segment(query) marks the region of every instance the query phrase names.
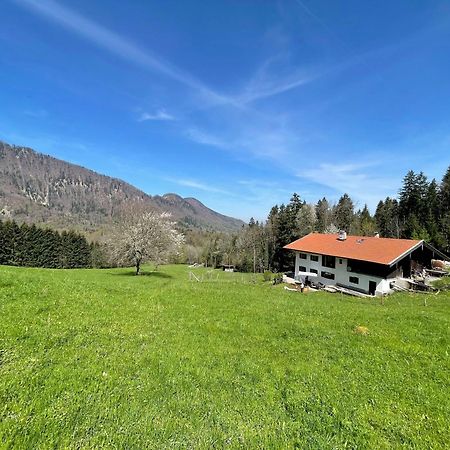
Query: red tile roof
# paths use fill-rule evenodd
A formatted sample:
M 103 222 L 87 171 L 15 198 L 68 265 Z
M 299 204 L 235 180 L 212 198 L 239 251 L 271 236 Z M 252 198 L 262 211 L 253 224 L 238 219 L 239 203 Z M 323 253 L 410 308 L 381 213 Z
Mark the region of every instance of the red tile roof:
M 385 238 L 354 236 L 348 236 L 345 241 L 338 240 L 338 234 L 329 234 L 311 233 L 285 246 L 284 249 L 295 250 L 304 252 L 372 262 L 387 265 L 389 265 L 396 261 L 401 256 L 410 252 L 423 241 L 417 240 Z

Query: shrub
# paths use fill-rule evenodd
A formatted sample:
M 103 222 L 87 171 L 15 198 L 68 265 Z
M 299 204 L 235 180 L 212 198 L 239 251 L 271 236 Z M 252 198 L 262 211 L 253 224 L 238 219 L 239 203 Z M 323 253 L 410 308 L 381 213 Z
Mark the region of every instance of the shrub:
M 278 274 L 274 274 L 273 281 L 273 285 L 282 283 L 283 279 L 283 275 L 279 273 Z
M 273 280 L 272 279 L 273 275 L 271 271 L 265 270 L 267 271 L 264 271 L 263 275 L 263 279 L 265 282 Z
M 444 277 L 437 280 L 432 283 L 435 288 L 442 290 L 450 290 L 450 277 Z

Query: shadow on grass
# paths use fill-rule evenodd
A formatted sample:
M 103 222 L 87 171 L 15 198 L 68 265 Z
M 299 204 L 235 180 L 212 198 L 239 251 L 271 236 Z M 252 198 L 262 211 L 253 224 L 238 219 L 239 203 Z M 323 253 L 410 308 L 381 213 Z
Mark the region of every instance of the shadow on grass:
M 115 276 L 120 276 L 137 277 L 137 278 L 142 277 L 146 277 L 165 278 L 174 278 L 170 275 L 162 272 L 156 271 L 148 271 L 142 272 L 141 271 L 139 275 L 136 275 L 135 271 L 129 271 L 125 272 L 113 273 L 111 274 Z

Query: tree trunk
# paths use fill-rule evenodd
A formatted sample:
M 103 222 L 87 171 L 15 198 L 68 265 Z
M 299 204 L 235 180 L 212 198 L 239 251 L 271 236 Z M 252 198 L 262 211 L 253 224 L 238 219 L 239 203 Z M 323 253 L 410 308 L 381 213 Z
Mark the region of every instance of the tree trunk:
M 140 271 L 140 259 L 136 259 L 136 275 L 139 275 Z

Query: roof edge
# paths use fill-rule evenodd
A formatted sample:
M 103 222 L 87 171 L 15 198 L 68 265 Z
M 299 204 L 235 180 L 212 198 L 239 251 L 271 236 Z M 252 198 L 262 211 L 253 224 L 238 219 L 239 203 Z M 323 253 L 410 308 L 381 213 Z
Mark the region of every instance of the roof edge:
M 447 261 L 450 261 L 450 257 L 436 248 L 430 244 L 424 241 L 425 246 L 430 250 L 438 255 L 442 258 Z
M 402 259 L 402 258 L 418 248 L 420 246 L 424 244 L 425 242 L 424 240 L 420 240 L 417 244 L 411 247 L 400 255 L 390 262 L 386 264 L 390 266 L 394 264 L 398 261 Z

